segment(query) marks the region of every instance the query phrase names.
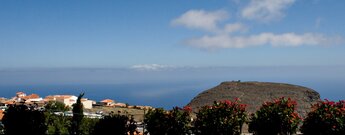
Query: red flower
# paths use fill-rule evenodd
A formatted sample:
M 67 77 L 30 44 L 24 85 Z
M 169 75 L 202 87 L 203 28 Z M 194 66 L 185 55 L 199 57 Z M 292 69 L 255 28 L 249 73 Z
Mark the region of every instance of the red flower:
M 189 106 L 186 106 L 182 109 L 187 112 L 191 112 L 192 110 L 193 109 Z
M 335 104 L 334 101 L 329 102 L 330 105 L 334 105 Z
M 229 100 L 225 100 L 224 102 L 226 103 L 224 104 L 231 105 L 231 101 Z
M 247 105 L 245 104 L 240 104 L 240 110 L 243 111 L 244 111 Z

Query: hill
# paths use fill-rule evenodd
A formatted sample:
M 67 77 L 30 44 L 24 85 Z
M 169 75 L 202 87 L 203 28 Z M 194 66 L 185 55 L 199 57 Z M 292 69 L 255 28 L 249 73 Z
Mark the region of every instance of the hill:
M 316 91 L 309 88 L 304 87 L 295 85 L 281 83 L 261 82 L 245 82 L 233 81 L 231 82 L 223 82 L 219 85 L 215 87 L 208 90 L 204 91 L 196 96 L 188 105 L 192 107 L 195 112 L 202 106 L 207 105 L 212 105 L 214 101 L 220 101 L 228 99 L 232 100 L 236 98 L 240 98 L 241 102 L 248 105 L 247 110 L 250 113 L 255 112 L 264 102 L 268 101 L 272 101 L 272 99 L 283 97 L 289 97 L 294 100 L 298 102 L 297 111 L 303 118 L 309 110 L 310 112 L 311 105 L 315 103 L 320 100 L 320 95 Z

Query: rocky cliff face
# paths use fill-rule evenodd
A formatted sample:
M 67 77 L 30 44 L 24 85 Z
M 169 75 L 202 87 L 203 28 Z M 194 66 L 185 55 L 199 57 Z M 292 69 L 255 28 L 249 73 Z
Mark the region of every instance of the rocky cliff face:
M 194 111 L 198 111 L 198 108 L 205 105 L 212 105 L 214 101 L 220 101 L 228 99 L 233 100 L 236 98 L 240 98 L 241 102 L 248 105 L 247 110 L 250 114 L 251 113 L 255 112 L 264 102 L 268 101 L 272 101 L 272 99 L 283 97 L 289 97 L 296 101 L 297 101 L 297 111 L 302 117 L 306 116 L 306 113 L 310 111 L 311 105 L 315 103 L 320 100 L 320 95 L 314 90 L 305 87 L 288 84 L 279 83 L 259 82 L 238 82 L 232 81 L 234 82 L 223 82 L 219 85 L 215 87 L 205 91 L 196 96 L 187 106 L 191 106 Z

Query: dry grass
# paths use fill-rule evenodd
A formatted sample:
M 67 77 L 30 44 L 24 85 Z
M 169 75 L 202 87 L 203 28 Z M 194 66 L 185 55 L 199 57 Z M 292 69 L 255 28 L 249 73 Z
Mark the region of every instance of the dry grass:
M 86 109 L 85 112 L 90 112 L 94 113 L 102 111 L 104 115 L 105 114 L 108 114 L 112 112 L 117 114 L 118 113 L 123 114 L 121 115 L 126 115 L 130 116 L 133 115 L 135 120 L 138 122 L 142 121 L 144 117 L 144 110 L 138 109 L 121 108 L 109 107 L 99 106 L 101 107 L 94 107 L 91 109 Z

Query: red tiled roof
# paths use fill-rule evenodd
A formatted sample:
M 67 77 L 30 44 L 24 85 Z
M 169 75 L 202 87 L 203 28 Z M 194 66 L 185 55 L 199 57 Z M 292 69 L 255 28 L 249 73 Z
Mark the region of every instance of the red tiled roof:
M 99 102 L 106 103 L 113 103 L 115 101 L 110 99 L 109 99 L 105 99 Z
M 29 99 L 33 99 L 40 98 L 39 95 L 35 94 L 33 94 L 25 96 L 22 98 L 28 100 Z
M 8 101 L 4 102 L 4 104 L 15 104 L 15 102 L 13 101 Z

